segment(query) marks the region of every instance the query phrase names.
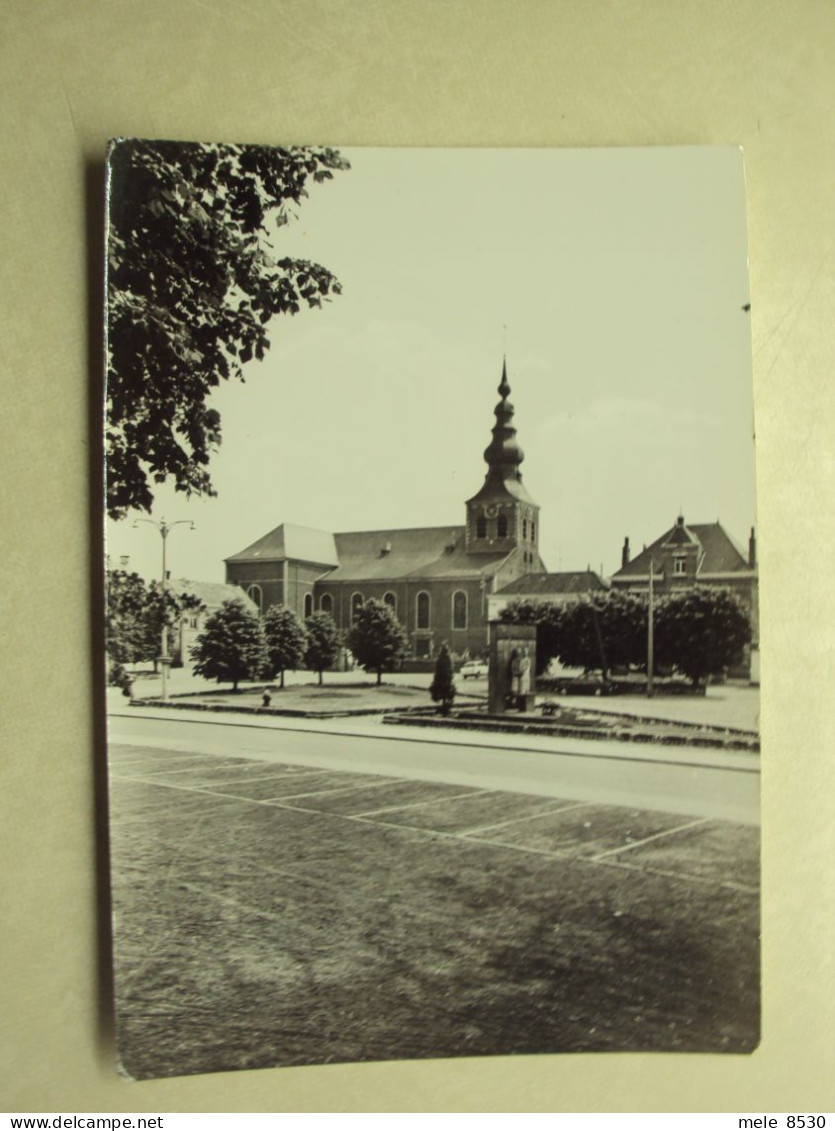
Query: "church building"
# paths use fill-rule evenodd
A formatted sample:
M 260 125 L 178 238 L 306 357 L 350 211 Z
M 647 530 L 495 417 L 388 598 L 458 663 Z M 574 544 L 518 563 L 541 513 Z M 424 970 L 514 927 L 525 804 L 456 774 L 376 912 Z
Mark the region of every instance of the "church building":
M 339 630 L 348 630 L 359 608 L 370 598 L 390 604 L 407 633 L 412 659 L 431 660 L 445 641 L 455 654 L 481 655 L 488 646 L 488 598 L 524 575 L 547 572 L 539 554 L 539 508 L 523 486 L 521 470 L 524 454 L 516 438 L 507 372 L 504 364 L 491 440 L 483 455 L 488 469 L 481 488 L 466 503 L 463 525 L 334 533 L 284 523 L 226 561 L 226 581 L 243 589 L 262 612 L 275 603 L 287 606 L 303 618 L 318 610 L 331 614 Z

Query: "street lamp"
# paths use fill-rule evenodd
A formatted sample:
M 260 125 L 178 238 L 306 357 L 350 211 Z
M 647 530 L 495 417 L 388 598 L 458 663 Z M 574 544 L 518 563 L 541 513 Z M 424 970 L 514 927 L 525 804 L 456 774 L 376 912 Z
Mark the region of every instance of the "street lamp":
M 168 638 L 165 597 L 167 584 L 166 544 L 169 533 L 177 525 L 189 525 L 190 529 L 195 530 L 194 522 L 190 520 L 178 520 L 168 524 L 165 519 L 157 520 L 140 518 L 134 521 L 133 525 L 135 529 L 140 521 L 155 526 L 161 534 L 162 544 L 161 633 L 161 653 L 159 658 L 162 676 L 162 700 L 167 701 L 168 694 L 167 687 L 168 671 L 171 662 L 171 658 L 168 653 Z

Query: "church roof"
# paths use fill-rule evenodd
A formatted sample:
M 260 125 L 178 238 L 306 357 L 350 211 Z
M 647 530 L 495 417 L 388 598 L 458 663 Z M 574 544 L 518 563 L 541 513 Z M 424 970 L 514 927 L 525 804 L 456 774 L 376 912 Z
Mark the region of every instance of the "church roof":
M 334 537 L 340 563 L 323 581 L 380 581 L 409 579 L 461 579 L 491 575 L 508 554 L 504 551 L 493 554 L 467 554 L 465 546 L 465 528 L 461 526 L 436 527 L 336 533 Z
M 323 530 L 287 523 L 283 523 L 248 547 L 224 560 L 231 562 L 295 560 L 328 566 L 337 565 L 338 557 L 333 534 Z
M 542 596 L 551 594 L 556 595 L 568 595 L 608 589 L 608 587 L 595 572 L 589 570 L 552 573 L 529 573 L 517 578 L 498 591 L 500 596 L 519 595 Z
M 651 558 L 658 565 L 663 547 L 678 544 L 685 545 L 695 543 L 699 546 L 700 554 L 697 574 L 708 574 L 741 572 L 751 570 L 748 561 L 719 522 L 709 524 L 691 524 L 685 527 L 681 522 L 667 530 L 664 534 L 613 575 L 613 580 L 626 579 L 633 576 L 648 576 Z M 685 530 L 689 537 L 683 538 L 677 531 Z

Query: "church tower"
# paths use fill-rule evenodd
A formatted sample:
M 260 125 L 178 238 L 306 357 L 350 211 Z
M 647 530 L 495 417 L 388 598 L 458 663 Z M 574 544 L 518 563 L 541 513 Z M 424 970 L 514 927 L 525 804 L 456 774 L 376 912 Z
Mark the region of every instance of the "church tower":
M 514 564 L 520 573 L 545 571 L 538 552 L 539 530 L 539 507 L 531 498 L 523 484 L 520 468 L 524 454 L 516 438 L 516 429 L 513 425 L 514 408 L 508 399 L 510 393 L 505 360 L 498 390 L 501 399 L 495 409 L 496 421 L 492 430 L 492 440 L 483 454 L 488 467 L 484 483 L 479 492 L 466 503 L 466 548 L 469 553 L 507 554 L 516 551 Z

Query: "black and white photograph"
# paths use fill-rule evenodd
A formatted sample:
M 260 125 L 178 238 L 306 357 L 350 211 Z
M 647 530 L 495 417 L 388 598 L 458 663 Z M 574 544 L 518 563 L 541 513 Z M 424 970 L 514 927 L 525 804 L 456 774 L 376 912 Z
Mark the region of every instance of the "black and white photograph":
M 760 1042 L 760 669 L 753 399 L 744 163 L 739 147 L 468 149 L 280 147 L 115 139 L 107 160 L 105 494 L 107 742 L 113 973 L 119 1072 L 135 1080 L 257 1068 L 524 1054 L 646 1052 L 750 1055 Z

